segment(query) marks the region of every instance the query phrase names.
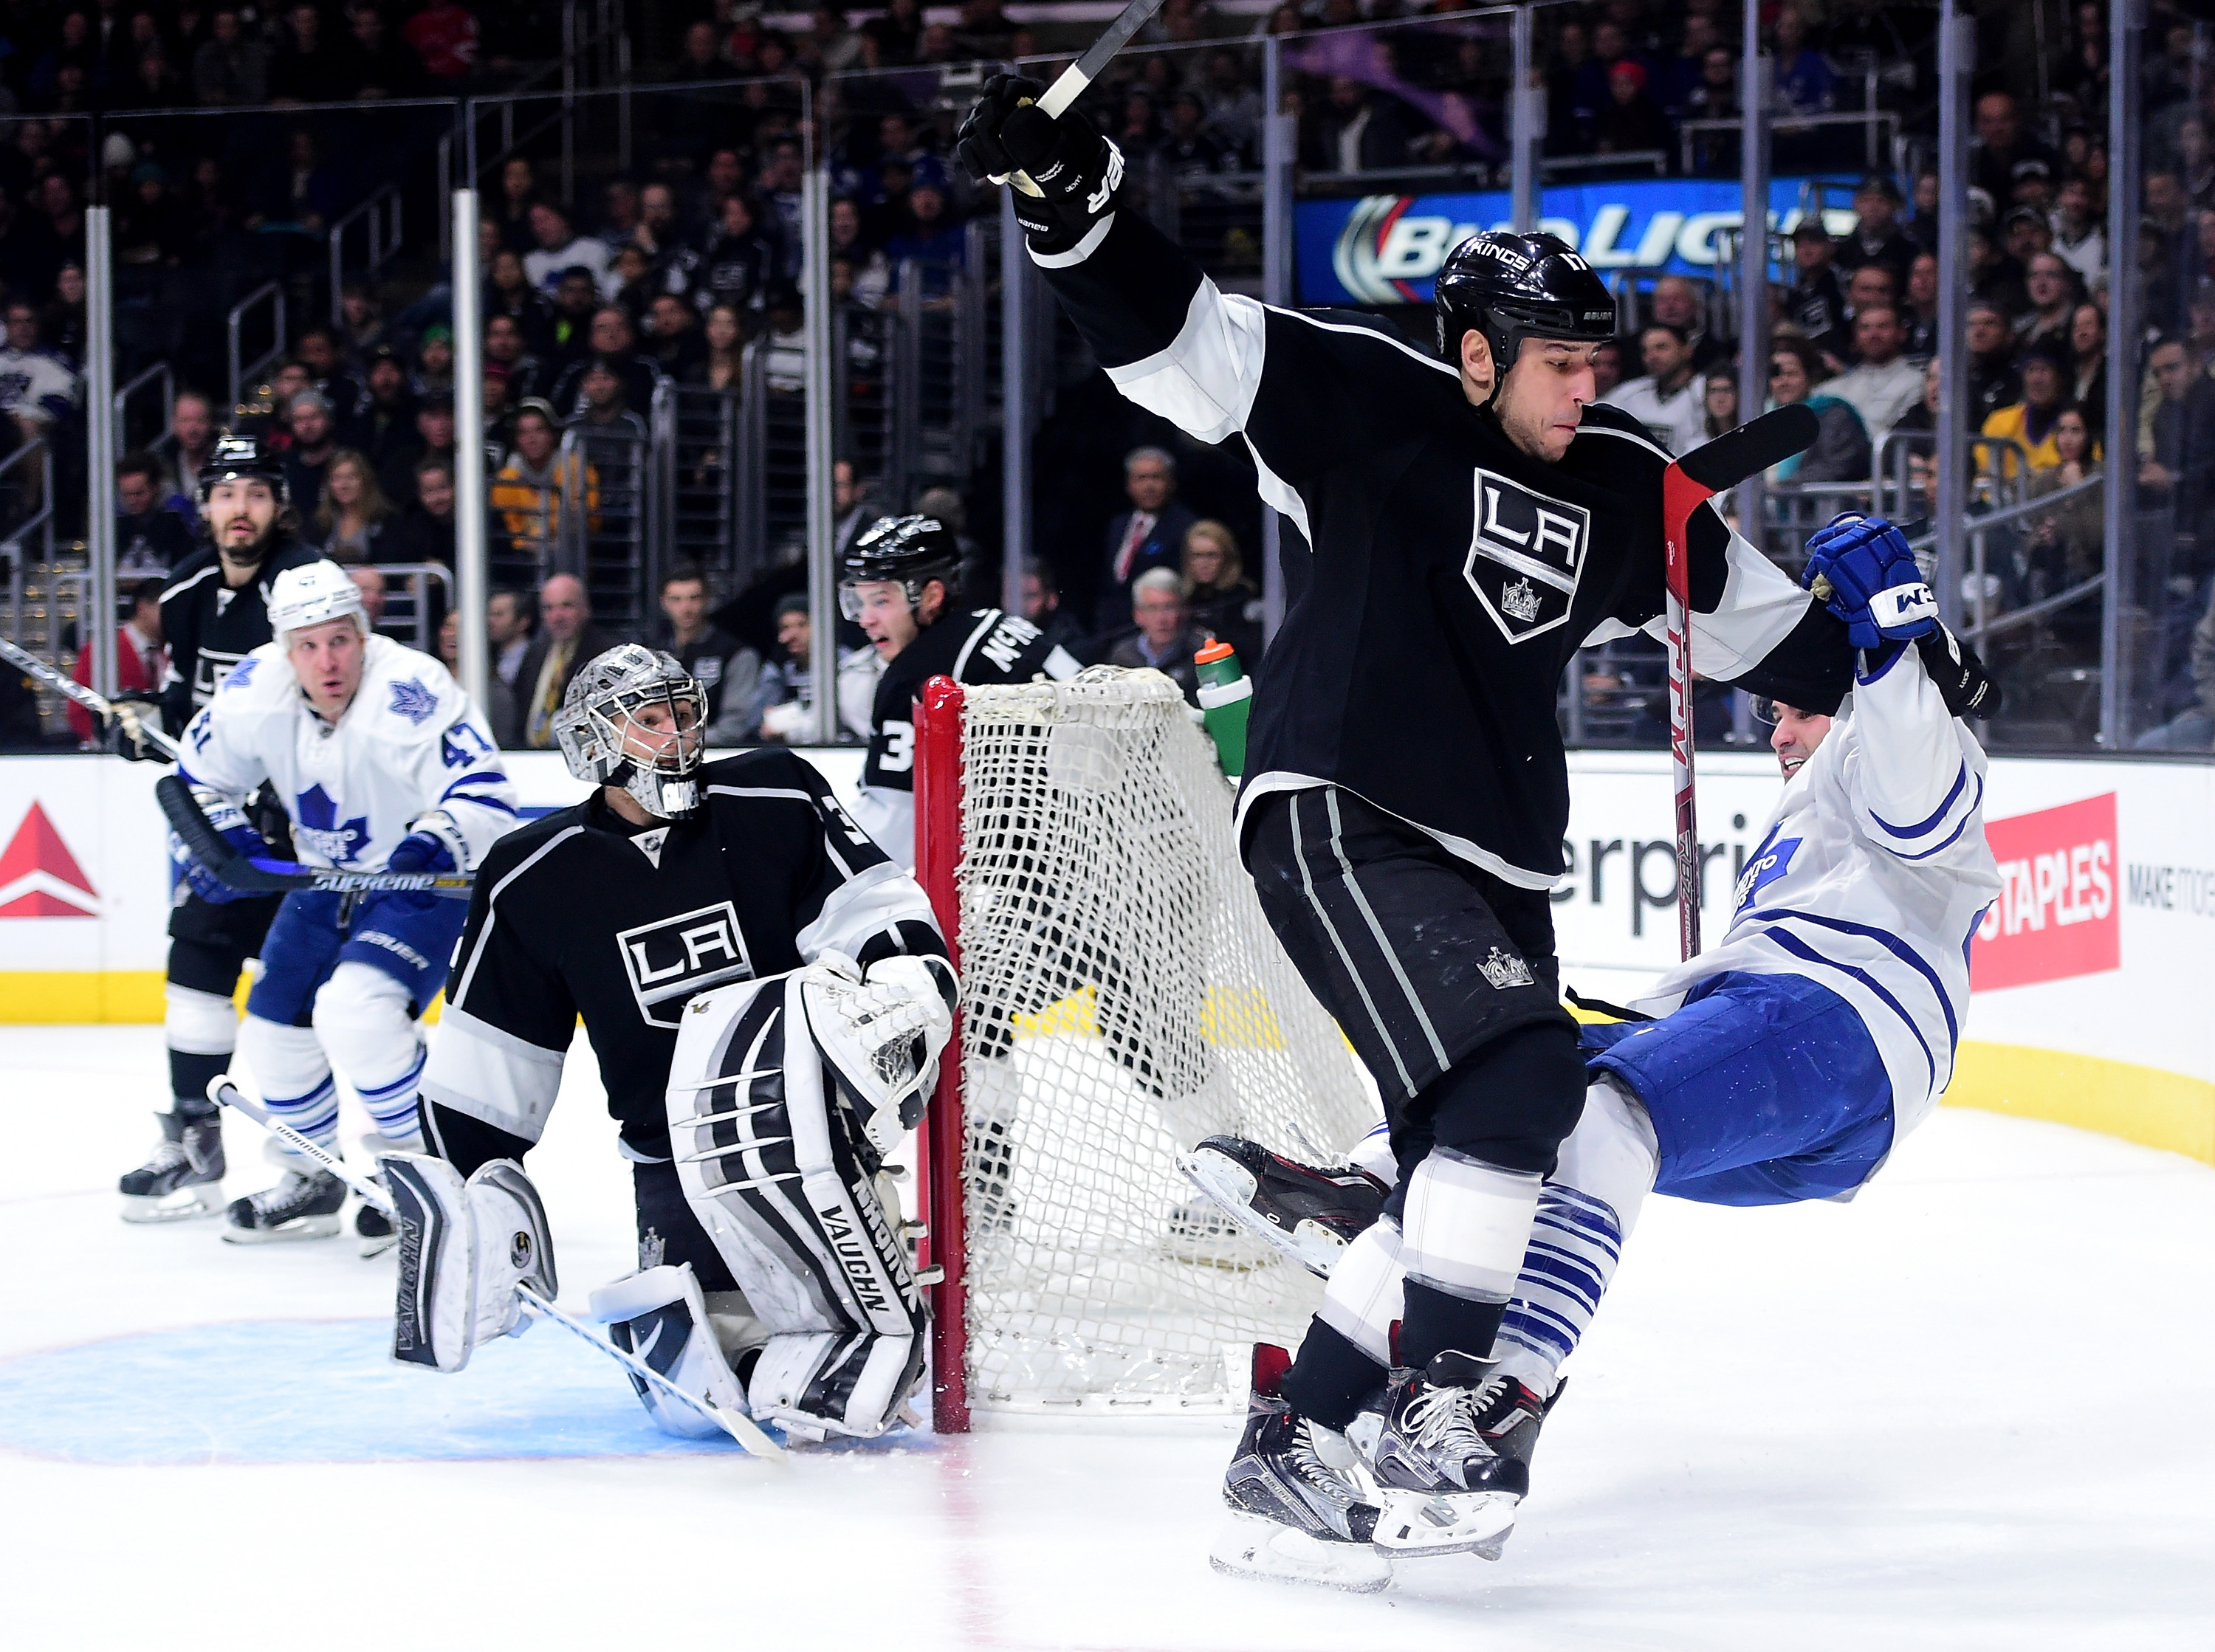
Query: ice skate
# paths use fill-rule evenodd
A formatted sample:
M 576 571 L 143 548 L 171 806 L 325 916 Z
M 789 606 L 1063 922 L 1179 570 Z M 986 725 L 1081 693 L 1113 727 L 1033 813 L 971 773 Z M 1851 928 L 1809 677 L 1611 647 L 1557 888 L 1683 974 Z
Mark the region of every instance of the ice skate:
M 396 1230 L 391 1217 L 384 1211 L 365 1201 L 357 1205 L 353 1226 L 359 1243 L 359 1253 L 365 1259 L 373 1258 L 391 1249 L 397 1242 Z M 371 1178 L 380 1187 L 383 1185 L 383 1177 Z
M 254 1244 L 335 1236 L 340 1228 L 339 1213 L 347 1194 L 345 1184 L 329 1172 L 287 1170 L 276 1186 L 233 1202 L 227 1210 L 224 1239 L 235 1244 Z
M 1242 1228 L 1326 1280 L 1347 1245 L 1377 1220 L 1389 1190 L 1377 1178 L 1351 1168 L 1328 1170 L 1298 1164 L 1242 1137 L 1220 1134 L 1206 1139 L 1180 1163 L 1186 1175 Z
M 133 1223 L 156 1223 L 213 1216 L 222 1213 L 221 1183 L 226 1172 L 219 1116 L 185 1117 L 173 1111 L 157 1114 L 163 1136 L 147 1163 L 120 1177 L 118 1188 L 123 1196 L 122 1220 Z
M 1487 1435 L 1482 1424 L 1489 1418 L 1502 1423 L 1502 1440 L 1522 1426 L 1520 1404 L 1508 1392 L 1521 1386 L 1494 1371 L 1493 1362 L 1452 1349 L 1436 1355 L 1424 1369 L 1396 1368 L 1379 1398 L 1357 1418 L 1347 1432 L 1375 1483 L 1380 1508 L 1372 1539 L 1379 1553 L 1414 1557 L 1493 1550 L 1494 1556 L 1513 1523 L 1515 1508 L 1528 1490 L 1529 1465 Z
M 1526 1477 L 1543 1423 L 1566 1390 L 1566 1380 L 1557 1382 L 1551 1396 L 1543 1399 L 1520 1380 L 1507 1377 L 1486 1389 L 1491 1398 L 1481 1408 L 1476 1420 L 1479 1431 L 1503 1459 L 1522 1464 Z M 1513 1528 L 1512 1524 L 1492 1539 L 1476 1545 L 1473 1551 L 1486 1560 L 1499 1560 Z
M 1365 1497 L 1355 1452 L 1344 1438 L 1293 1412 L 1277 1391 L 1290 1357 L 1282 1349 L 1257 1343 L 1248 1422 L 1223 1490 L 1230 1520 L 1210 1550 L 1210 1565 L 1225 1575 L 1300 1582 L 1355 1592 L 1376 1592 L 1390 1582 L 1390 1564 L 1369 1546 L 1378 1511 Z

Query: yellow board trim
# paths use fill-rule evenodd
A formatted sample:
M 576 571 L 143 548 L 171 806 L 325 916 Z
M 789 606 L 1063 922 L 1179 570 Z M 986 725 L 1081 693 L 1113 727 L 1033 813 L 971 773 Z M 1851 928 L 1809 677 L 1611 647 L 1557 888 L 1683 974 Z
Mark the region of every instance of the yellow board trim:
M 0 1025 L 158 1024 L 164 1019 L 164 972 L 144 971 L 0 972 Z M 242 1015 L 252 977 L 242 976 L 233 997 Z M 443 1006 L 443 994 L 434 998 L 421 1019 L 426 1025 L 437 1022 Z

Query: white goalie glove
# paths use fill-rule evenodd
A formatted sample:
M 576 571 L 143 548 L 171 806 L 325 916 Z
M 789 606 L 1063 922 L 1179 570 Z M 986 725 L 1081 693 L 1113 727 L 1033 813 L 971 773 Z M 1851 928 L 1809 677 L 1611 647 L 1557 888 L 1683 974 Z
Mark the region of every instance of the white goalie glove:
M 864 973 L 850 958 L 828 951 L 796 974 L 810 1032 L 825 1058 L 831 1062 L 866 1137 L 880 1154 L 889 1153 L 920 1118 L 936 1080 L 939 1057 L 952 1032 L 952 971 L 942 961 L 904 955 L 879 960 Z
M 476 1347 L 500 1336 L 519 1335 L 529 1325 L 515 1287 L 524 1284 L 550 1301 L 558 1293 L 549 1228 L 542 1203 L 526 1173 L 512 1159 L 490 1160 L 464 1180 L 451 1164 L 433 1155 L 386 1153 L 378 1161 L 394 1201 L 399 1256 L 392 1359 L 448 1373 L 462 1370 Z

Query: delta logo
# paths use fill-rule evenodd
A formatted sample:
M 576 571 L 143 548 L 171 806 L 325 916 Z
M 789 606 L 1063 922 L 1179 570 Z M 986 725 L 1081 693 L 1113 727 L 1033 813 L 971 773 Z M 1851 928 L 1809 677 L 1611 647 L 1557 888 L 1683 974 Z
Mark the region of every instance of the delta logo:
M 2112 793 L 1986 823 L 1986 835 L 2003 881 L 2002 892 L 1985 913 L 1969 947 L 1973 989 L 1984 990 L 2070 978 L 2120 968 L 2116 794 Z
M 0 856 L 0 919 L 63 918 L 96 918 L 99 915 L 97 893 L 40 805 L 34 801 Z

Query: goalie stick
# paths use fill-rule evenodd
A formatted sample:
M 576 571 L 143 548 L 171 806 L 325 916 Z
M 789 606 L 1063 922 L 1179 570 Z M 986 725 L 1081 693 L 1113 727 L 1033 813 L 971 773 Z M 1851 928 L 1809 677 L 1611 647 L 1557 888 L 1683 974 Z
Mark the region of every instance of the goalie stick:
M 113 720 L 119 714 L 116 703 L 54 669 L 9 639 L 0 637 L 0 657 L 18 667 L 34 679 L 105 720 Z M 142 722 L 139 726 L 140 737 L 173 762 L 180 759 L 179 747 L 157 725 Z
M 269 894 L 304 890 L 349 894 L 404 891 L 468 899 L 475 884 L 473 873 L 357 872 L 322 868 L 242 854 L 211 823 L 192 792 L 190 783 L 176 773 L 157 780 L 154 791 L 163 812 L 194 861 L 229 888 L 246 893 Z
M 527 1287 L 518 1283 L 514 1293 L 534 1316 L 557 1325 L 622 1365 L 640 1380 L 666 1392 L 710 1420 L 750 1454 L 767 1460 L 785 1461 L 788 1453 L 747 1416 L 721 1410 L 679 1386 L 642 1361 L 597 1335 Z M 246 1098 L 226 1073 L 210 1080 L 206 1093 L 210 1101 L 239 1112 L 334 1177 L 389 1217 L 397 1216 L 395 1204 L 385 1190 L 282 1121 L 275 1119 Z
M 1050 118 L 1058 119 L 1105 69 L 1118 53 L 1158 11 L 1165 0 L 1131 0 L 1083 56 L 1065 70 L 1038 101 L 1037 107 Z M 1042 193 L 1027 174 L 1018 171 L 1002 180 L 1035 197 Z
M 1663 485 L 1671 750 L 1674 787 L 1679 925 L 1681 957 L 1688 961 L 1700 951 L 1701 867 L 1697 823 L 1690 633 L 1689 524 L 1694 511 L 1715 495 L 1810 447 L 1820 431 L 1818 418 L 1804 403 L 1779 407 L 1694 450 L 1667 465 Z

